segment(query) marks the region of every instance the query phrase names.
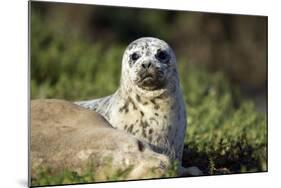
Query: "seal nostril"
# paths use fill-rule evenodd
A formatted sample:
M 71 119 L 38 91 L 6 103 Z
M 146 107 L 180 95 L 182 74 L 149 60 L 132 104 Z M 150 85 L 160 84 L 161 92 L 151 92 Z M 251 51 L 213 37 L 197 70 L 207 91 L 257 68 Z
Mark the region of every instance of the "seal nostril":
M 142 66 L 142 67 L 147 69 L 150 68 L 151 64 L 151 62 L 147 63 L 143 63 Z

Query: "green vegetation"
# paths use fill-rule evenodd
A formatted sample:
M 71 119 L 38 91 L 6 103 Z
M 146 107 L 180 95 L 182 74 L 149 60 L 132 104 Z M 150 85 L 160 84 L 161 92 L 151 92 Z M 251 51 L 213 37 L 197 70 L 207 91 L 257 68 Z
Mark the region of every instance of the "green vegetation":
M 222 72 L 211 72 L 207 68 L 190 64 L 186 57 L 178 57 L 178 67 L 180 71 L 180 78 L 188 111 L 188 127 L 186 135 L 183 162 L 184 167 L 197 166 L 207 175 L 247 172 L 267 171 L 267 119 L 266 114 L 256 111 L 253 101 L 243 98 L 238 88 L 230 82 L 227 76 Z M 35 12 L 31 18 L 32 27 L 31 34 L 31 98 L 59 98 L 74 101 L 84 99 L 90 99 L 108 95 L 114 92 L 118 86 L 120 75 L 122 54 L 126 46 L 122 44 L 115 44 L 107 45 L 101 42 L 91 42 L 80 36 L 69 33 L 57 32 L 54 25 L 46 26 L 46 21 Z M 48 171 L 44 171 L 31 183 L 35 185 L 41 185 L 67 183 L 94 182 L 90 171 L 81 176 L 66 170 L 55 176 L 50 175 Z M 110 181 L 122 179 L 125 172 L 121 172 L 114 177 L 109 177 Z M 174 176 L 176 170 L 172 168 L 167 176 Z
M 95 182 L 95 179 L 93 178 L 94 174 L 93 173 L 95 172 L 91 171 L 85 172 L 86 173 L 81 176 L 76 173 L 77 172 L 72 172 L 68 170 L 64 170 L 55 175 L 53 173 L 52 175 L 51 169 L 40 169 L 39 171 L 38 169 L 38 174 L 36 178 L 34 177 L 32 177 L 32 186 L 38 186 L 49 185 L 68 184 L 84 183 L 91 182 Z
M 95 176 L 96 168 L 92 165 L 89 164 L 89 168 L 81 175 L 80 175 L 76 172 L 71 171 L 67 169 L 65 169 L 59 172 L 54 172 L 54 170 L 49 168 L 39 168 L 36 173 L 37 175 L 36 177 L 32 177 L 32 186 L 56 185 L 63 184 L 69 184 L 88 183 L 97 182 L 114 181 L 119 181 L 126 180 L 130 172 L 132 171 L 133 167 L 131 166 L 125 169 L 121 170 L 117 170 L 116 172 L 112 173 L 111 174 L 110 162 L 109 162 L 106 167 L 107 169 L 105 173 L 109 173 L 107 174 L 98 175 L 98 177 L 103 176 L 102 177 L 102 181 L 98 178 L 96 180 Z M 177 162 L 174 162 L 163 177 L 163 178 L 176 177 L 177 166 Z M 149 174 L 155 174 L 155 169 L 149 169 L 146 175 Z
M 80 175 L 76 172 L 71 171 L 67 169 L 64 170 L 60 172 L 54 172 L 52 171 L 54 170 L 46 168 L 48 169 L 38 169 L 37 175 L 36 177 L 32 177 L 32 185 L 36 186 L 37 185 L 48 185 L 69 184 L 86 183 L 97 182 L 101 182 L 101 180 L 96 180 L 95 177 L 95 168 L 90 168 L 87 170 L 81 175 Z M 104 181 L 121 181 L 125 179 L 131 171 L 133 167 L 128 167 L 127 169 L 121 170 L 117 170 L 116 173 L 110 175 L 106 177 Z
M 231 173 L 248 172 L 267 171 L 267 129 L 266 114 L 257 112 L 253 102 L 242 98 L 237 90 L 232 89 L 236 87 L 230 85 L 225 76 L 221 73 L 209 73 L 200 69 L 190 67 L 186 77 L 181 76 L 181 80 L 184 90 L 185 99 L 188 106 L 188 128 L 185 141 L 186 146 L 184 154 L 184 166 L 197 166 L 207 174 L 218 174 Z M 181 68 L 182 72 L 185 68 Z

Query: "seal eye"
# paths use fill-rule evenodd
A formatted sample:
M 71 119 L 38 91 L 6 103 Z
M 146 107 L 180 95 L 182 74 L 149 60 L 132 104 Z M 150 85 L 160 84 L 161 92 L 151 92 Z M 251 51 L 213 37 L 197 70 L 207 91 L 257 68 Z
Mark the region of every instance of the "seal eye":
M 135 61 L 140 58 L 140 55 L 139 54 L 135 52 L 136 53 L 131 54 L 131 58 L 134 62 Z
M 170 58 L 170 57 L 167 51 L 162 50 L 158 50 L 157 55 L 156 53 L 156 58 L 161 61 L 165 62 L 169 60 Z

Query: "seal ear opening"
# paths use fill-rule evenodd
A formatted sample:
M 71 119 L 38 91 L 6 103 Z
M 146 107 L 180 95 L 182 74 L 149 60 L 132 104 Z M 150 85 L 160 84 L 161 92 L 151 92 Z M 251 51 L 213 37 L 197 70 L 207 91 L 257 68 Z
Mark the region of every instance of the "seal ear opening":
M 145 148 L 144 144 L 140 141 L 138 140 L 137 142 L 138 148 L 140 152 L 143 152 Z

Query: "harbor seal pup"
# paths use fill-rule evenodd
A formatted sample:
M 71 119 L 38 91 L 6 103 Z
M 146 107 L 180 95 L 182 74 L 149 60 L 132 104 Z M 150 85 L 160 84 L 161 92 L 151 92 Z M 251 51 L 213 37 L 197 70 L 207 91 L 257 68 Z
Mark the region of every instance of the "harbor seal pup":
M 76 172 L 81 175 L 94 167 L 93 175 L 94 181 L 106 181 L 107 177 L 111 177 L 120 170 L 124 170 L 131 168 L 128 174 L 124 177 L 119 177 L 123 180 L 128 179 L 158 178 L 163 176 L 170 165 L 169 158 L 165 155 L 154 152 L 149 146 L 132 135 L 123 131 L 114 129 L 101 115 L 95 112 L 78 106 L 69 101 L 50 99 L 48 100 L 31 100 L 31 136 L 30 145 L 31 175 L 32 179 L 36 179 L 38 173 L 38 169 L 46 168 L 50 168 L 54 176 L 65 169 Z
M 184 144 L 184 139 L 186 131 L 186 110 L 180 86 L 175 54 L 170 46 L 162 40 L 150 37 L 145 37 L 134 41 L 127 47 L 123 55 L 122 66 L 122 72 L 119 87 L 115 93 L 109 96 L 99 99 L 74 102 L 83 107 L 96 111 L 105 117 L 114 128 L 125 131 L 136 136 L 138 138 L 147 142 L 158 152 L 165 153 L 172 159 L 177 159 L 181 164 Z

